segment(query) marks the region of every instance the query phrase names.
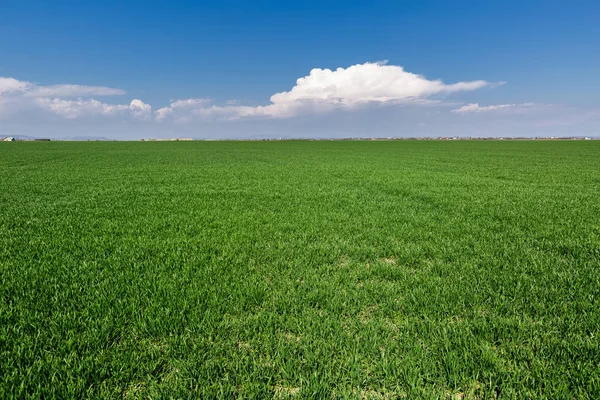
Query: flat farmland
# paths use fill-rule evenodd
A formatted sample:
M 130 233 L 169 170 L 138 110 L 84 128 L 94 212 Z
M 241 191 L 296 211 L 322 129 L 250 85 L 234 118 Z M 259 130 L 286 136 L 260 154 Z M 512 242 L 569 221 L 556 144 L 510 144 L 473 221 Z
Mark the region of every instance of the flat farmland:
M 366 399 L 423 398 L 600 398 L 600 141 L 285 141 L 277 142 L 0 142 L 0 398 L 359 398 Z

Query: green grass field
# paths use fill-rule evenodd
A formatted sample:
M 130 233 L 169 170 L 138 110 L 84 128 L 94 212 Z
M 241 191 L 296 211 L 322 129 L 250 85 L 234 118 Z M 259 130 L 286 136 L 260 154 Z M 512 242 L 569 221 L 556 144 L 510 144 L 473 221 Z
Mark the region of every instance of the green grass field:
M 600 399 L 600 142 L 549 142 L 476 141 L 318 142 L 290 141 L 286 142 L 42 143 L 0 143 L 0 398 L 234 398 L 509 398 Z

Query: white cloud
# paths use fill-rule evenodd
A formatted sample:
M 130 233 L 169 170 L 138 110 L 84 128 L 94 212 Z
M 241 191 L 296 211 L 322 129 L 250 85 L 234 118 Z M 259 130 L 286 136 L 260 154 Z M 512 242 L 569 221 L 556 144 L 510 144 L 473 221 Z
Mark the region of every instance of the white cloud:
M 7 94 L 17 96 L 41 98 L 48 97 L 75 97 L 102 96 L 121 95 L 125 94 L 125 90 L 101 86 L 88 86 L 65 84 L 42 86 L 26 81 L 20 81 L 14 78 L 0 77 L 0 94 Z
M 156 111 L 156 119 L 157 121 L 161 121 L 172 115 L 174 110 L 172 108 L 168 107 L 164 107 L 157 110 Z
M 191 98 L 189 99 L 172 101 L 168 107 L 159 108 L 156 112 L 156 119 L 160 121 L 174 114 L 175 110 L 187 110 L 200 109 L 211 102 L 211 99 L 205 98 Z
M 449 93 L 479 89 L 489 84 L 485 81 L 460 82 L 453 84 L 445 84 L 440 80 L 429 80 L 422 76 L 405 71 L 401 66 L 388 65 L 384 63 L 366 63 L 345 68 L 339 68 L 334 71 L 327 69 L 313 69 L 308 76 L 298 79 L 295 86 L 289 91 L 275 94 L 270 98 L 273 105 L 289 104 L 300 101 L 319 101 L 350 106 L 372 102 L 381 103 L 412 100 L 425 98 L 440 93 Z
M 312 70 L 309 75 L 298 79 L 295 86 L 289 91 L 274 94 L 270 99 L 272 104 L 255 108 L 254 114 L 276 117 L 287 117 L 306 112 L 328 111 L 333 108 L 352 108 L 368 104 L 427 104 L 431 102 L 428 97 L 440 94 L 475 90 L 490 84 L 484 80 L 446 84 L 439 80 L 429 80 L 420 75 L 405 71 L 401 66 L 388 65 L 382 62 L 360 64 L 334 70 L 317 68 Z
M 120 89 L 98 86 L 87 86 L 63 84 L 64 85 L 41 86 L 37 86 L 25 91 L 24 96 L 29 97 L 76 97 L 99 96 L 124 95 L 126 92 Z
M 151 115 L 152 111 L 152 107 L 149 105 L 138 99 L 135 99 L 130 102 L 129 107 L 129 111 L 131 111 L 132 115 L 139 118 L 144 118 Z
M 534 103 L 508 104 L 495 105 L 485 106 L 481 106 L 477 103 L 470 103 L 472 104 L 465 105 L 457 109 L 452 110 L 452 112 L 457 113 L 480 113 L 496 111 L 500 111 L 514 113 L 520 113 L 528 111 L 538 110 L 547 105 L 543 105 Z
M 198 106 L 202 106 L 207 104 L 211 102 L 212 100 L 208 98 L 191 98 L 189 99 L 173 101 L 170 105 L 170 108 L 177 109 L 175 108 L 186 109 L 197 108 Z
M 0 95 L 4 93 L 19 92 L 24 91 L 27 87 L 31 85 L 29 82 L 20 81 L 13 78 L 5 77 L 0 77 Z
M 151 106 L 138 99 L 132 100 L 130 104 L 111 104 L 103 103 L 94 99 L 65 100 L 57 98 L 54 99 L 40 98 L 36 100 L 36 104 L 40 107 L 68 119 L 73 119 L 85 116 L 109 116 L 129 113 L 134 116 L 140 118 L 148 117 L 151 113 Z
M 81 117 L 103 115 L 108 116 L 128 113 L 136 118 L 143 118 L 151 116 L 152 112 L 151 106 L 136 98 L 128 104 L 111 104 L 103 103 L 92 98 L 83 99 L 84 97 L 99 96 L 124 95 L 125 91 L 121 89 L 99 86 L 89 86 L 66 84 L 43 86 L 26 81 L 22 81 L 12 78 L 0 77 L 0 118 L 7 118 L 24 111 L 43 109 L 68 119 L 73 119 Z M 74 96 L 79 99 L 71 100 Z
M 284 118 L 307 113 L 327 112 L 339 108 L 353 108 L 370 104 L 429 104 L 434 101 L 427 98 L 436 95 L 475 90 L 491 84 L 482 80 L 446 84 L 439 80 L 429 80 L 422 76 L 405 71 L 401 66 L 388 65 L 382 62 L 360 64 L 334 70 L 316 68 L 310 71 L 309 75 L 298 79 L 295 86 L 290 90 L 274 94 L 270 97 L 271 104 L 256 107 L 235 105 L 190 108 L 194 115 L 206 117 L 210 116 L 231 119 L 250 117 L 261 117 Z M 158 110 L 157 119 L 161 120 L 175 113 L 174 102 L 171 106 Z

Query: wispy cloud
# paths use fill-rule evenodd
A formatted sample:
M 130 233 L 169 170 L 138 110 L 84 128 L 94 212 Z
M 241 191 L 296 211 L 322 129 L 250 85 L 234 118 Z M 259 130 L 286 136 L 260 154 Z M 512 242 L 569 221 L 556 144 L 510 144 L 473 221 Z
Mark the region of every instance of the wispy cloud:
M 134 99 L 128 104 L 107 104 L 93 99 L 81 100 L 83 99 L 72 100 L 40 98 L 35 101 L 40 107 L 68 119 L 73 119 L 85 116 L 108 116 L 121 115 L 128 113 L 134 117 L 143 118 L 151 116 L 152 110 L 151 106 L 138 99 Z
M 481 106 L 477 103 L 472 103 L 463 106 L 457 109 L 452 110 L 452 112 L 465 114 L 472 113 L 478 113 L 497 112 L 495 111 L 514 113 L 520 113 L 537 110 L 549 106 L 547 105 L 532 103 L 510 104 L 505 104 L 485 106 Z
M 20 81 L 14 78 L 0 77 L 0 94 L 6 95 L 30 97 L 42 98 L 49 97 L 78 97 L 101 96 L 123 95 L 127 92 L 121 89 L 99 86 L 88 86 L 68 84 L 51 85 L 47 86 L 39 85 L 26 81 Z
M 35 86 L 23 92 L 25 97 L 37 97 L 41 98 L 56 97 L 77 97 L 100 96 L 106 96 L 123 95 L 127 92 L 123 90 L 114 88 L 98 86 L 87 86 L 63 84 L 64 85 L 40 86 Z

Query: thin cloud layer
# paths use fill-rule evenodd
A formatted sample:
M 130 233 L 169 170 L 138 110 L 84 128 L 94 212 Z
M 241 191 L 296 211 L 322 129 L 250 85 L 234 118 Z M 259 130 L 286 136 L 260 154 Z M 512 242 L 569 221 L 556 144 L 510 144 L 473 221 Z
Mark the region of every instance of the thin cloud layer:
M 77 97 L 100 96 L 124 95 L 125 91 L 119 89 L 107 87 L 89 86 L 73 85 L 66 84 L 62 85 L 42 86 L 36 86 L 24 92 L 24 96 L 29 97 L 45 98 L 50 97 Z
M 75 119 L 84 116 L 109 116 L 122 115 L 128 113 L 135 117 L 142 118 L 151 116 L 152 110 L 151 106 L 138 99 L 134 99 L 128 104 L 106 104 L 93 99 L 81 100 L 70 100 L 41 98 L 36 100 L 36 103 L 42 108 L 68 119 Z
M 76 97 L 101 96 L 124 95 L 125 91 L 121 89 L 99 86 L 89 86 L 66 84 L 43 86 L 37 85 L 33 83 L 25 81 L 20 81 L 14 78 L 0 77 L 0 94 L 7 95 L 39 98 L 52 97 Z
M 542 105 L 534 103 L 510 104 L 506 104 L 485 106 L 481 106 L 477 103 L 472 103 L 463 106 L 457 109 L 452 110 L 452 112 L 457 113 L 465 114 L 474 113 L 482 113 L 498 111 L 508 112 L 515 113 L 520 113 L 528 111 L 538 110 L 546 105 Z

